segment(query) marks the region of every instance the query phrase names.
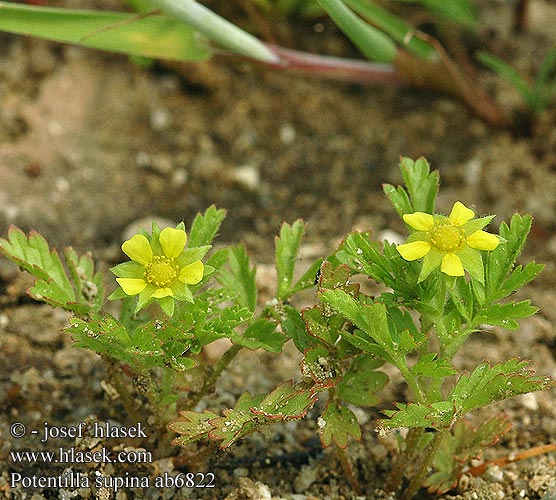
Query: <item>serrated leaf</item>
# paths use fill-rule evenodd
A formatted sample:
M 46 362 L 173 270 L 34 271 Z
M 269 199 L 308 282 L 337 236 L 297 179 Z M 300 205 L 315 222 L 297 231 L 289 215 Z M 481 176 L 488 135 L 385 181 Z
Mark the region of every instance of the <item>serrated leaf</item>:
M 253 406 L 257 404 L 261 401 L 263 396 L 252 397 L 249 393 L 244 393 L 239 399 L 234 409 L 227 409 L 223 411 L 223 416 L 213 418 L 209 423 L 212 427 L 208 434 L 209 438 L 222 441 L 220 445 L 220 449 L 225 449 L 241 438 L 251 433 L 256 431 L 256 423 L 253 417 L 255 416 L 248 410 Z
M 304 352 L 308 348 L 317 344 L 317 341 L 307 332 L 305 323 L 299 311 L 293 307 L 287 305 L 283 307 L 284 312 L 284 316 L 281 320 L 281 327 L 284 334 L 293 341 L 295 346 L 300 352 Z
M 525 242 L 532 225 L 532 218 L 528 215 L 522 216 L 516 214 L 512 217 L 509 227 L 504 221 L 500 227 L 500 237 L 503 239 L 496 249 L 486 254 L 486 291 L 487 301 L 491 302 L 504 297 L 514 290 L 514 285 L 519 283 L 518 275 L 522 273 L 521 268 L 516 276 L 515 281 L 511 281 L 511 288 L 507 289 L 504 285 L 504 282 L 512 270 Z M 528 278 L 535 268 L 531 267 L 528 270 Z
M 426 353 L 420 357 L 410 370 L 415 376 L 438 377 L 443 378 L 457 373 L 453 366 L 446 361 L 439 360 L 436 353 Z
M 409 197 L 406 191 L 403 187 L 399 186 L 397 188 L 392 185 L 388 184 L 383 184 L 383 191 L 390 201 L 400 217 L 401 217 L 405 214 L 413 212 L 413 208 L 409 199 Z
M 8 240 L 0 239 L 0 251 L 9 259 L 36 278 L 34 284 L 29 290 L 30 295 L 37 300 L 41 300 L 55 307 L 60 307 L 80 315 L 99 310 L 104 299 L 104 292 L 101 274 L 94 274 L 94 265 L 91 257 L 87 254 L 80 257 L 71 249 L 66 249 L 64 256 L 70 272 L 71 280 L 68 275 L 56 250 L 50 250 L 48 243 L 38 232 L 31 231 L 28 237 L 18 228 L 11 226 L 8 232 Z
M 175 421 L 168 423 L 168 428 L 181 436 L 172 439 L 171 446 L 183 446 L 186 444 L 207 438 L 210 431 L 213 427 L 210 423 L 211 420 L 219 416 L 205 409 L 202 413 L 198 413 L 191 411 L 179 411 L 180 420 Z
M 451 401 L 443 401 L 430 404 L 414 403 L 404 404 L 396 403 L 397 410 L 386 410 L 382 412 L 390 418 L 379 421 L 379 428 L 392 429 L 402 427 L 429 427 L 440 428 L 449 426 L 452 420 L 454 413 L 454 407 Z
M 277 325 L 275 321 L 260 318 L 250 325 L 243 334 L 237 334 L 231 337 L 231 341 L 249 349 L 263 349 L 269 352 L 276 353 L 280 353 L 282 349 L 283 344 L 287 341 L 287 337 L 281 333 L 276 331 Z
M 139 372 L 155 367 L 170 367 L 180 372 L 190 369 L 196 365 L 195 361 L 186 356 L 194 340 L 193 334 L 189 331 L 193 325 L 181 320 L 155 320 L 140 325 L 132 335 L 126 327 L 109 314 L 92 314 L 89 320 L 83 320 L 71 317 L 69 326 L 64 331 L 72 335 L 76 347 L 87 348 L 99 354 L 108 356 L 126 363 Z
M 212 419 L 209 423 L 213 427 L 208 433 L 208 438 L 221 440 L 220 448 L 225 449 L 238 440 L 270 423 L 302 418 L 315 403 L 316 397 L 309 391 L 295 388 L 290 380 L 279 386 L 267 395 L 261 395 L 254 397 L 246 393 L 239 399 L 234 409 L 223 410 L 223 416 Z
M 396 250 L 396 246 L 387 242 L 382 245 L 372 239 L 371 232 L 359 233 L 355 232 L 350 234 L 345 238 L 335 255 L 340 262 L 346 264 L 355 272 L 367 275 L 377 281 L 384 284 L 408 297 L 415 296 L 415 287 L 420 285 L 416 285 L 419 274 L 413 264 L 402 259 L 401 255 Z
M 479 317 L 479 322 L 494 325 L 498 325 L 510 330 L 515 330 L 519 329 L 519 323 L 515 320 L 535 315 L 539 308 L 532 306 L 530 300 L 524 300 L 526 301 L 515 302 L 511 302 L 504 304 L 494 304 L 488 307 L 484 308 Z
M 247 307 L 250 311 L 255 312 L 257 297 L 257 290 L 255 280 L 256 269 L 251 266 L 250 260 L 243 245 L 228 247 L 228 269 L 221 269 L 216 279 L 228 290 L 235 300 L 240 306 Z
M 298 219 L 291 226 L 287 223 L 283 223 L 280 230 L 280 236 L 275 238 L 275 260 L 277 272 L 277 278 L 278 282 L 276 296 L 280 300 L 284 300 L 292 294 L 292 283 L 294 271 L 305 226 L 302 220 Z
M 303 418 L 307 412 L 314 404 L 317 398 L 311 391 L 296 388 L 290 380 L 280 385 L 270 393 L 257 405 L 250 408 L 252 413 L 259 416 L 263 416 L 272 421 L 284 421 Z
M 456 384 L 450 396 L 456 408 L 457 413 L 461 415 L 471 410 L 522 394 L 546 389 L 554 385 L 553 381 L 546 377 L 536 376 L 528 369 L 529 362 L 513 358 L 492 366 L 488 362 L 484 362 L 471 373 L 462 375 Z
M 429 164 L 425 158 L 420 158 L 415 161 L 409 158 L 403 157 L 400 163 L 400 167 L 402 174 L 412 205 L 412 212 L 418 211 L 432 214 L 435 210 L 435 202 L 439 187 L 439 175 L 437 171 L 431 173 Z
M 353 412 L 344 406 L 339 406 L 334 403 L 329 402 L 324 412 L 317 422 L 319 435 L 323 446 L 327 447 L 334 441 L 338 447 L 343 449 L 347 447 L 348 441 L 350 436 L 356 440 L 361 440 L 361 429 Z
M 398 357 L 397 350 L 398 346 L 394 343 L 390 333 L 386 311 L 386 306 L 380 303 L 362 304 L 355 300 L 342 290 L 337 289 L 335 290 L 326 290 L 319 295 L 320 299 L 348 319 L 364 333 L 366 337 L 360 336 L 370 344 L 374 341 L 387 356 L 387 359 L 395 364 Z M 368 346 L 358 345 L 356 346 L 372 354 L 379 354 L 373 349 L 369 349 Z M 342 334 L 350 343 L 353 339 L 349 335 L 342 332 Z
M 340 330 L 344 324 L 345 320 L 340 315 L 326 316 L 318 305 L 313 307 L 304 309 L 302 312 L 303 322 L 304 320 L 308 332 L 311 336 L 331 347 L 336 343 L 340 335 Z
M 397 403 L 398 410 L 388 410 L 383 412 L 390 418 L 380 421 L 380 426 L 386 429 L 401 427 L 431 427 L 438 428 L 451 426 L 467 412 L 517 395 L 550 388 L 556 384 L 548 377 L 535 376 L 528 368 L 528 362 L 513 358 L 493 366 L 486 362 L 482 363 L 470 374 L 463 374 L 456 384 L 447 400 L 430 404 L 412 403 L 406 405 Z
M 222 209 L 217 209 L 213 204 L 202 214 L 198 214 L 193 221 L 188 237 L 188 247 L 198 247 L 210 245 L 214 239 L 222 223 L 226 216 L 226 210 Z
M 383 365 L 385 361 L 366 355 L 358 355 L 352 362 L 348 370 L 341 381 L 338 385 L 338 394 L 340 398 L 346 402 L 359 406 L 371 406 L 377 404 L 380 400 L 375 394 L 384 387 L 385 387 L 389 380 L 388 376 L 384 372 L 375 370 Z

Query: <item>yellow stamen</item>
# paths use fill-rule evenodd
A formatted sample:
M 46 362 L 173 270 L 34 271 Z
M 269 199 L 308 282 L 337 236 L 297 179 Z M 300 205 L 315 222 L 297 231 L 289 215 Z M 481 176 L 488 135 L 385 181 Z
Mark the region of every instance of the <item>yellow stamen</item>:
M 447 220 L 441 223 L 437 223 L 429 230 L 428 234 L 431 245 L 441 252 L 452 252 L 460 248 L 464 242 L 465 238 L 465 234 L 462 229 L 452 224 Z
M 179 266 L 170 258 L 162 256 L 154 256 L 152 262 L 145 265 L 145 272 L 144 277 L 146 282 L 159 288 L 165 288 L 172 284 L 177 277 L 179 272 Z

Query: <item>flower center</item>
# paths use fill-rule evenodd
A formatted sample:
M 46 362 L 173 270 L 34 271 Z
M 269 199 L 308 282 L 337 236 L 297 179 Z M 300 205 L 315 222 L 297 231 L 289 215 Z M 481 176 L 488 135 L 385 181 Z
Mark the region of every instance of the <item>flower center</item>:
M 463 244 L 465 237 L 464 231 L 460 228 L 447 221 L 443 222 L 437 223 L 429 230 L 429 237 L 431 245 L 442 252 L 452 252 L 457 249 Z
M 146 264 L 144 277 L 147 282 L 160 288 L 168 287 L 177 277 L 179 272 L 179 266 L 170 258 L 163 256 L 154 256 L 151 263 Z

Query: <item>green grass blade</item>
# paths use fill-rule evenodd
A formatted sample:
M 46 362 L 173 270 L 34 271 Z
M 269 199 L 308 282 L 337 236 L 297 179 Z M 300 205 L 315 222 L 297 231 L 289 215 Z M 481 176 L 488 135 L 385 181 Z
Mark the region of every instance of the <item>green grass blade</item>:
M 430 58 L 435 56 L 434 48 L 422 39 L 412 36 L 413 28 L 402 20 L 385 9 L 367 0 L 345 0 L 345 3 L 358 14 L 366 19 L 372 24 L 388 34 L 394 40 L 408 50 L 419 57 L 426 58 Z
M 366 23 L 351 10 L 340 0 L 318 0 L 322 8 L 326 10 L 335 23 L 358 48 L 364 56 L 373 61 L 387 63 L 391 63 L 395 57 L 397 50 L 396 46 L 392 39 L 378 29 Z
M 263 43 L 255 37 L 216 14 L 204 6 L 193 0 L 149 0 L 155 8 L 160 8 L 166 13 L 198 31 L 223 47 L 235 53 L 267 63 L 279 63 L 278 57 Z
M 422 5 L 431 11 L 447 19 L 454 21 L 471 29 L 476 28 L 477 22 L 477 13 L 474 7 L 469 0 L 401 0 L 410 3 L 414 3 Z
M 194 61 L 207 59 L 210 55 L 207 45 L 202 41 L 194 30 L 173 19 L 163 15 L 154 15 L 143 17 L 133 13 L 106 12 L 87 10 L 77 10 L 30 6 L 4 2 L 0 2 L 0 30 L 21 35 L 31 36 L 103 50 L 155 58 Z
M 499 58 L 485 52 L 481 52 L 477 54 L 477 58 L 479 61 L 499 75 L 508 80 L 521 95 L 526 102 L 530 107 L 534 108 L 535 102 L 534 95 L 530 86 L 525 79 L 519 72 Z

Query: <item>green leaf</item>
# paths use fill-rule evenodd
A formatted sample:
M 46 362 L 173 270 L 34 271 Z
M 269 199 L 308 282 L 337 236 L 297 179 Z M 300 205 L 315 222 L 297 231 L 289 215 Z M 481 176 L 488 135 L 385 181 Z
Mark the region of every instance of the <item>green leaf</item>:
M 340 331 L 346 321 L 339 315 L 325 315 L 319 306 L 313 306 L 315 307 L 304 309 L 302 312 L 303 321 L 305 322 L 307 331 L 310 335 L 331 348 L 335 345 L 340 335 Z
M 406 190 L 403 187 L 399 186 L 397 188 L 392 185 L 388 184 L 383 184 L 383 191 L 401 218 L 405 214 L 412 213 L 414 210 Z
M 102 305 L 104 298 L 104 292 L 102 277 L 99 273 L 94 274 L 94 265 L 90 254 L 79 256 L 71 248 L 65 249 L 64 256 L 70 275 L 68 275 L 56 250 L 50 250 L 48 243 L 38 232 L 31 231 L 28 237 L 18 228 L 11 226 L 8 232 L 8 240 L 0 239 L 0 252 L 13 262 L 36 278 L 33 285 L 29 290 L 29 294 L 35 299 L 43 301 L 54 307 L 60 307 L 80 315 L 98 311 Z
M 348 370 L 341 381 L 338 385 L 338 396 L 346 402 L 359 406 L 371 406 L 377 404 L 380 400 L 375 394 L 386 385 L 389 379 L 385 372 L 375 370 L 383 365 L 385 361 L 366 355 L 358 355 L 352 362 Z
M 188 352 L 194 341 L 191 324 L 186 321 L 178 320 L 155 320 L 139 325 L 133 334 L 121 323 L 109 314 L 92 314 L 89 320 L 71 318 L 69 327 L 65 328 L 65 332 L 71 334 L 75 342 L 75 346 L 92 350 L 98 354 L 105 355 L 126 363 L 138 372 L 142 372 L 152 367 L 170 367 L 179 372 L 188 370 L 195 366 L 196 362 L 188 357 Z
M 362 304 L 355 300 L 342 290 L 337 289 L 335 290 L 326 290 L 319 295 L 320 299 L 348 319 L 362 331 L 356 332 L 351 336 L 346 332 L 342 332 L 342 336 L 366 352 L 384 357 L 395 365 L 400 359 L 398 352 L 399 344 L 395 343 L 390 333 L 385 305 L 380 303 Z M 373 342 L 380 346 L 380 351 L 372 347 Z M 360 342 L 354 337 L 358 337 L 367 343 Z
M 260 348 L 273 353 L 280 353 L 283 345 L 287 340 L 286 336 L 276 331 L 277 324 L 273 321 L 261 318 L 257 320 L 242 334 L 237 334 L 231 337 L 231 341 L 249 349 L 258 349 Z
M 295 266 L 304 230 L 304 224 L 302 220 L 296 220 L 291 226 L 285 222 L 281 225 L 280 236 L 275 238 L 275 258 L 277 273 L 278 284 L 276 296 L 279 300 L 286 300 L 292 293 L 292 283 Z
M 485 257 L 486 277 L 486 302 L 493 302 L 507 296 L 525 284 L 529 282 L 542 270 L 543 266 L 531 262 L 524 268 L 519 266 L 512 271 L 516 261 L 521 252 L 532 225 L 532 218 L 528 215 L 522 217 L 516 213 L 512 218 L 509 226 L 505 223 L 501 223 L 500 232 L 501 242 L 495 250 L 487 253 Z
M 202 413 L 198 413 L 191 411 L 179 411 L 180 420 L 175 421 L 168 423 L 168 428 L 181 436 L 172 439 L 171 446 L 182 446 L 195 441 L 208 438 L 208 434 L 213 427 L 209 422 L 213 419 L 218 418 L 218 415 L 205 409 Z
M 402 404 L 396 403 L 397 410 L 385 410 L 384 414 L 390 418 L 379 421 L 379 429 L 392 429 L 402 427 L 429 427 L 440 428 L 449 426 L 454 415 L 454 409 L 451 401 L 442 401 L 427 405 L 419 403 Z
M 284 306 L 284 316 L 281 320 L 281 327 L 284 334 L 289 338 L 291 338 L 299 352 L 303 352 L 308 348 L 317 344 L 316 340 L 307 332 L 305 323 L 301 316 L 301 314 L 298 310 L 291 306 Z
M 549 377 L 535 376 L 528 368 L 528 362 L 513 358 L 493 366 L 486 362 L 482 363 L 470 374 L 463 374 L 458 381 L 446 401 L 435 402 L 431 404 L 414 403 L 408 404 L 396 404 L 399 410 L 388 410 L 384 412 L 390 419 L 380 421 L 379 425 L 386 430 L 399 427 L 430 427 L 439 428 L 451 426 L 469 411 L 518 395 L 554 387 L 554 383 Z
M 437 353 L 426 353 L 421 356 L 413 366 L 411 370 L 414 375 L 419 376 L 433 377 L 444 378 L 448 376 L 456 374 L 458 372 L 446 361 L 437 360 Z
M 188 237 L 188 247 L 200 247 L 210 245 L 216 236 L 221 225 L 226 216 L 226 210 L 218 209 L 212 204 L 203 214 L 198 214 L 193 221 Z
M 515 302 L 511 302 L 504 304 L 494 304 L 488 307 L 484 308 L 478 316 L 478 320 L 482 323 L 493 325 L 497 325 L 510 330 L 515 330 L 519 329 L 519 323 L 515 320 L 535 315 L 539 308 L 532 306 L 530 300 L 524 300 L 526 301 Z
M 28 36 L 34 36 L 50 40 L 74 44 L 97 49 L 161 59 L 171 59 L 183 61 L 198 61 L 206 59 L 211 55 L 207 45 L 197 32 L 180 22 L 165 15 L 140 15 L 129 13 L 80 10 L 24 5 L 14 3 L 0 2 L 0 30 Z
M 490 367 L 489 362 L 484 362 L 471 373 L 462 375 L 456 384 L 450 396 L 459 416 L 471 410 L 522 394 L 550 388 L 555 384 L 548 377 L 536 376 L 528 368 L 529 362 L 513 358 Z
M 383 245 L 373 240 L 370 232 L 360 233 L 354 232 L 347 236 L 336 253 L 336 257 L 340 262 L 348 265 L 354 272 L 364 274 L 385 285 L 399 292 L 405 297 L 410 298 L 416 296 L 415 288 L 423 285 L 417 285 L 418 275 L 417 268 L 412 263 L 405 261 L 397 251 L 396 246 L 385 241 Z
M 267 395 L 252 396 L 248 393 L 243 394 L 234 408 L 223 411 L 223 416 L 212 419 L 208 421 L 212 428 L 207 434 L 210 439 L 221 440 L 220 449 L 226 449 L 238 440 L 268 424 L 303 418 L 316 401 L 316 396 L 309 391 L 296 388 L 290 380 L 279 386 Z
M 361 438 L 361 429 L 353 412 L 346 407 L 337 405 L 333 402 L 329 402 L 323 414 L 319 418 L 317 422 L 319 435 L 323 446 L 327 447 L 334 441 L 337 446 L 343 449 L 347 447 L 349 436 L 359 441 Z
M 425 158 L 420 158 L 416 161 L 403 157 L 400 163 L 400 167 L 407 190 L 412 203 L 412 212 L 420 211 L 430 214 L 434 213 L 435 209 L 435 203 L 439 187 L 439 175 L 437 171 L 431 173 L 429 164 Z
M 217 280 L 224 286 L 239 305 L 245 307 L 254 313 L 257 300 L 257 292 L 255 280 L 256 269 L 251 266 L 249 258 L 243 245 L 228 247 L 228 269 L 222 269 L 217 276 Z

